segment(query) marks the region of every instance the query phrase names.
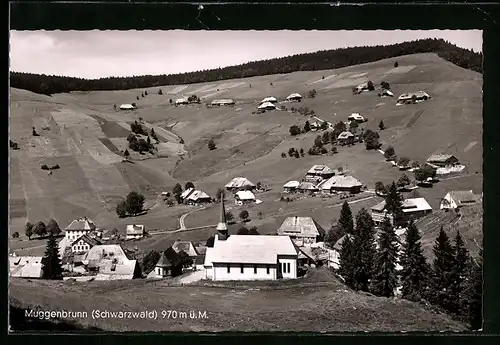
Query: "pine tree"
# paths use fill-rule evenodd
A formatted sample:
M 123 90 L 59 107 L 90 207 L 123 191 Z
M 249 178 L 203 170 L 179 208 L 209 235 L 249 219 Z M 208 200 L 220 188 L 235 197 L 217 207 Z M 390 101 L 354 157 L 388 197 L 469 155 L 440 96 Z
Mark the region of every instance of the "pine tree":
M 373 264 L 376 252 L 375 243 L 375 232 L 373 219 L 367 211 L 363 207 L 356 216 L 356 224 L 355 237 L 353 241 L 356 258 L 355 261 L 357 264 L 354 271 L 354 286 L 356 290 L 369 291 L 369 283 L 371 279 L 373 268 Z
M 355 288 L 354 279 L 354 273 L 357 263 L 357 257 L 353 242 L 350 235 L 346 235 L 343 240 L 341 246 L 339 256 L 339 274 L 343 277 L 345 284 L 351 288 Z
M 412 220 L 410 220 L 406 233 L 406 237 L 403 249 L 403 253 L 401 258 L 402 274 L 401 272 L 402 290 L 402 298 L 413 301 L 419 301 L 427 296 L 428 282 L 428 275 L 430 272 L 430 268 L 424 256 L 420 241 L 421 237 L 417 228 Z
M 354 222 L 352 212 L 350 208 L 349 203 L 345 200 L 342 206 L 339 221 L 339 226 L 343 229 L 344 233 L 353 234 L 354 228 Z
M 62 269 L 61 260 L 59 256 L 59 247 L 55 237 L 51 235 L 47 243 L 45 255 L 41 260 L 42 268 L 42 279 L 58 280 L 62 280 Z
M 465 310 L 466 300 L 464 300 L 464 295 L 467 273 L 469 269 L 470 261 L 470 256 L 460 232 L 457 230 L 453 245 L 453 250 L 454 260 L 452 270 L 452 285 L 450 291 L 451 308 L 450 313 L 461 316 L 465 316 Z
M 383 121 L 381 120 L 378 126 L 380 130 L 384 130 L 385 129 L 385 125 Z
M 432 271 L 431 298 L 431 302 L 442 307 L 447 311 L 449 311 L 453 308 L 450 294 L 453 281 L 452 273 L 454 262 L 453 248 L 448 236 L 442 226 L 434 243 L 433 252 L 435 257 L 433 262 Z
M 471 260 L 471 264 L 469 267 L 466 290 L 464 291 L 464 295 L 467 302 L 466 314 L 469 326 L 472 330 L 477 330 L 482 329 L 482 305 L 483 283 L 483 252 L 481 248 L 477 260 Z
M 388 218 L 386 218 L 382 224 L 380 237 L 378 242 L 379 246 L 374 262 L 374 269 L 370 289 L 372 293 L 378 296 L 389 297 L 394 296 L 394 292 L 398 282 L 396 268 L 398 247 L 396 234 Z
M 388 213 L 392 215 L 393 224 L 396 224 L 402 213 L 402 198 L 397 189 L 396 185 L 393 181 L 388 189 L 385 198 L 385 209 Z

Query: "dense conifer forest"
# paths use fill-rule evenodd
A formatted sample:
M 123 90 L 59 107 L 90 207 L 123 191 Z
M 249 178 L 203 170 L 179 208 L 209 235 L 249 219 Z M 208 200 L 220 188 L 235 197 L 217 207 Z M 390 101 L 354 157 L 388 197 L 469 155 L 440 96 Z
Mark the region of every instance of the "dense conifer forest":
M 152 75 L 125 77 L 113 77 L 89 80 L 80 78 L 42 75 L 16 72 L 10 72 L 10 86 L 46 95 L 74 91 L 122 90 L 170 85 L 188 84 L 267 75 L 288 73 L 298 71 L 311 71 L 332 69 L 377 61 L 383 59 L 418 53 L 435 53 L 442 58 L 464 68 L 482 73 L 482 54 L 458 47 L 441 39 L 425 39 L 384 46 L 341 48 L 341 49 L 321 51 L 247 63 L 240 65 L 208 70 L 168 75 Z

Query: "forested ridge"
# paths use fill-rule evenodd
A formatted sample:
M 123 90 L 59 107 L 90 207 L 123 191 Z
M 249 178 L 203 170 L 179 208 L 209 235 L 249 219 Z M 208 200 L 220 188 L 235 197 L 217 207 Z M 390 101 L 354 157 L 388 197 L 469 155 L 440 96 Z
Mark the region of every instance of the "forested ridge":
M 442 58 L 460 67 L 482 73 L 482 53 L 477 53 L 467 49 L 461 48 L 441 39 L 424 39 L 415 41 L 383 46 L 341 48 L 333 50 L 328 50 L 258 61 L 223 68 L 168 75 L 151 75 L 124 77 L 112 77 L 96 79 L 88 79 L 59 76 L 53 76 L 15 72 L 10 73 L 10 87 L 28 90 L 36 93 L 49 95 L 59 93 L 74 91 L 123 90 L 152 87 L 164 85 L 176 85 L 218 81 L 222 80 L 304 71 L 328 70 L 377 61 L 383 59 L 418 53 L 435 53 Z

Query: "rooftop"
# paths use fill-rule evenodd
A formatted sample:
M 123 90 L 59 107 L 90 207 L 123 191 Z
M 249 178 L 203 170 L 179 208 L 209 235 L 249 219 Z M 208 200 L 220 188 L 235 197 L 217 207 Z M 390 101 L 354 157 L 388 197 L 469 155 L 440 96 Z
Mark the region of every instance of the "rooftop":
M 273 236 L 261 235 L 257 236 L 251 235 L 239 235 L 235 236 L 230 236 L 224 241 L 220 241 L 216 238 L 213 248 L 208 248 L 206 253 L 205 266 L 208 263 L 221 263 L 276 264 L 278 255 L 290 255 L 297 256 L 298 253 L 294 245 L 288 236 Z
M 348 131 L 343 131 L 345 132 L 340 133 L 338 137 L 338 139 L 346 139 L 350 137 L 354 137 L 354 133 L 353 135 L 352 133 Z
M 71 245 L 73 245 L 77 243 L 81 240 L 82 240 L 91 245 L 92 246 L 98 245 L 102 243 L 98 240 L 98 239 L 90 237 L 89 235 L 85 234 L 75 240 Z
M 86 230 L 91 231 L 96 229 L 95 223 L 91 220 L 86 217 L 82 217 L 72 221 L 65 229 L 66 230 L 74 231 L 76 230 L 83 231 L 81 230 Z
M 250 191 L 238 191 L 235 196 L 241 200 L 255 200 L 255 195 Z
M 304 181 L 306 182 L 301 182 L 299 186 L 298 185 L 298 189 L 307 190 L 318 190 L 318 188 L 315 184 L 311 182 L 308 182 Z
M 195 201 L 201 199 L 210 199 L 210 196 L 204 192 L 202 191 L 196 190 L 190 194 L 187 198 L 189 200 Z
M 185 199 L 186 198 L 194 191 L 194 188 L 189 188 L 187 189 L 181 193 L 181 198 Z
M 452 158 L 457 158 L 453 155 L 449 154 L 433 154 L 426 160 L 429 162 L 444 162 L 449 159 Z
M 199 254 L 195 247 L 193 243 L 189 241 L 186 241 L 176 240 L 172 246 L 173 249 L 178 253 L 181 251 L 183 251 L 192 257 L 198 256 Z
M 334 173 L 332 169 L 325 165 L 313 165 L 309 170 L 307 173 L 308 174 L 316 174 L 314 175 L 321 174 L 332 174 Z
M 248 178 L 242 177 L 234 177 L 229 183 L 224 186 L 227 188 L 238 188 L 248 186 L 254 187 L 256 185 L 247 179 Z
M 335 187 L 344 188 L 348 188 L 362 186 L 362 183 L 358 180 L 352 176 L 348 175 L 337 175 L 332 177 L 320 185 L 321 189 L 326 190 L 330 190 L 330 189 Z
M 402 203 L 402 211 L 405 213 L 409 213 L 419 211 L 432 210 L 432 208 L 425 199 L 426 198 L 411 198 L 409 199 L 405 199 Z M 372 211 L 377 211 L 382 212 L 385 208 L 385 201 L 383 201 L 378 204 L 372 207 Z
M 450 195 L 453 200 L 459 203 L 463 203 L 474 202 L 476 201 L 476 197 L 472 190 L 468 190 L 470 191 L 453 191 L 449 192 Z
M 297 188 L 300 184 L 300 182 L 296 181 L 290 181 L 288 182 L 282 187 L 287 188 Z
M 323 229 L 310 217 L 300 217 L 295 216 L 291 217 L 287 217 L 277 231 L 278 235 L 292 236 L 309 237 L 315 237 L 320 235 L 320 233 Z
M 301 98 L 303 97 L 299 94 L 297 93 L 293 93 L 291 94 L 286 98 L 288 99 Z
M 265 102 L 258 106 L 259 109 L 272 108 L 276 108 L 276 107 L 273 103 L 269 102 Z
M 269 103 L 273 102 L 277 102 L 277 99 L 274 97 L 268 97 L 264 98 L 261 102 L 262 103 L 271 102 Z

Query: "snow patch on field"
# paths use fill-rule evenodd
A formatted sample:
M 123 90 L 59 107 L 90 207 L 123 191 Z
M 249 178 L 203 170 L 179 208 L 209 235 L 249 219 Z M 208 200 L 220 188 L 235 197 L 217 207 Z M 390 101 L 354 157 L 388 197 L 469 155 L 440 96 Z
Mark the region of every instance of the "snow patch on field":
M 211 90 L 213 87 L 213 85 L 205 85 L 201 87 L 192 91 L 192 93 L 196 94 L 202 92 L 206 92 L 204 91 Z
M 456 165 L 458 166 L 439 168 L 437 169 L 436 174 L 441 175 L 446 175 L 446 174 L 462 172 L 465 168 L 465 166 L 463 165 Z
M 359 78 L 364 77 L 369 73 L 364 72 L 366 73 L 358 73 L 350 76 L 350 78 Z

